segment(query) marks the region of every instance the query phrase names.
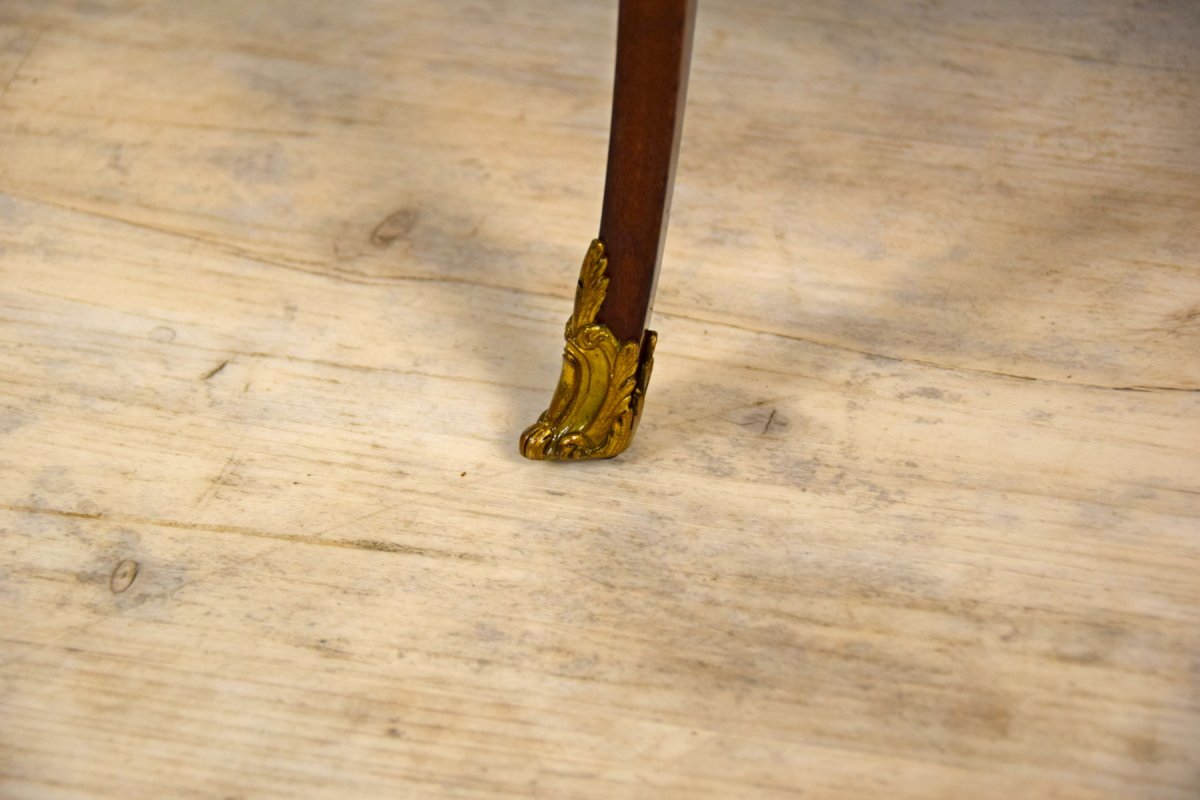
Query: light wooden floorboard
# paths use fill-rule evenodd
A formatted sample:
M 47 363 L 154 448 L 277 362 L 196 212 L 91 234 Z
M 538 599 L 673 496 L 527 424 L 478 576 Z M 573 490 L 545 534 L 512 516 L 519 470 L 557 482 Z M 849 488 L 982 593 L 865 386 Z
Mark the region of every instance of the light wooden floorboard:
M 896 798 L 1184 800 L 1200 793 L 1200 13 L 1195 2 L 813 2 L 702 0 L 672 223 L 654 319 L 661 338 L 646 415 L 633 448 L 617 461 L 562 466 L 520 460 L 515 438 L 549 401 L 578 264 L 598 222 L 610 102 L 615 2 L 375 0 L 6 0 L 0 4 L 0 796 L 7 798 Z

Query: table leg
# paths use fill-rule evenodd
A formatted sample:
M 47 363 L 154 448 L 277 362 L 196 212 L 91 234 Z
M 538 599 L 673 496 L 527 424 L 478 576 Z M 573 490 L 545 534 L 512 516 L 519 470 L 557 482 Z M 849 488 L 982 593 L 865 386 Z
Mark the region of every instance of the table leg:
M 696 0 L 620 0 L 614 94 L 605 190 L 599 234 L 587 251 L 577 288 L 574 311 L 566 327 L 562 374 L 548 410 L 521 435 L 520 450 L 528 458 L 546 460 L 609 458 L 628 447 L 638 423 L 651 367 L 656 334 L 647 327 L 666 230 L 685 101 Z

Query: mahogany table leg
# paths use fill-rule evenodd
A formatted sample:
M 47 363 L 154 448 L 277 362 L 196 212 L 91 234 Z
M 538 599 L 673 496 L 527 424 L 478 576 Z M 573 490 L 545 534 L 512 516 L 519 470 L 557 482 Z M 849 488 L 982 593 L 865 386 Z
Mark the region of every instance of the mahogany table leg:
M 566 327 L 562 374 L 548 410 L 520 438 L 521 453 L 532 459 L 563 460 L 612 457 L 623 451 L 631 441 L 640 414 L 650 372 L 656 335 L 647 327 L 665 236 L 685 101 L 696 0 L 620 0 L 614 96 L 606 181 L 599 235 L 585 257 L 576 294 L 574 311 Z

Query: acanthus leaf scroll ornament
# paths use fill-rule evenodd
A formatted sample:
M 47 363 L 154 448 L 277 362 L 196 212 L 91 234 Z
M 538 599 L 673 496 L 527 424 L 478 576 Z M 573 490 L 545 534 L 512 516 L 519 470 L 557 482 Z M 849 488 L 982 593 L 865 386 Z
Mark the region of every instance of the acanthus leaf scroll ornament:
M 608 327 L 595 321 L 608 289 L 607 260 L 603 243 L 597 239 L 592 242 L 583 261 L 572 315 L 566 325 L 562 372 L 549 407 L 520 437 L 520 452 L 528 458 L 538 460 L 574 460 L 612 458 L 628 448 L 636 429 L 652 367 L 652 357 L 657 338 L 655 332 L 647 330 L 642 341 L 619 341 Z

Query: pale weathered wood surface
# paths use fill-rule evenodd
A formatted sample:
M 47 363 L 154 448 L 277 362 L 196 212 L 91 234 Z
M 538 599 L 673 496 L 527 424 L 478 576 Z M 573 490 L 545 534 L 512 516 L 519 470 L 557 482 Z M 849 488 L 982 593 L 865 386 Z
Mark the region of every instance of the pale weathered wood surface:
M 647 416 L 633 448 L 620 461 L 568 466 L 522 462 L 515 438 L 549 400 L 577 265 L 599 221 L 616 2 L 377 0 L 2 0 L 0 18 L 0 790 L 2 798 L 1113 798 L 1194 798 L 1200 790 L 1200 430 L 1200 6 L 1194 2 L 812 2 L 712 0 L 701 4 L 689 111 L 655 324 L 662 335 Z

